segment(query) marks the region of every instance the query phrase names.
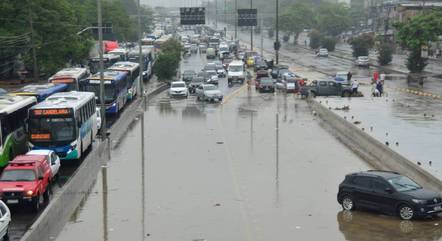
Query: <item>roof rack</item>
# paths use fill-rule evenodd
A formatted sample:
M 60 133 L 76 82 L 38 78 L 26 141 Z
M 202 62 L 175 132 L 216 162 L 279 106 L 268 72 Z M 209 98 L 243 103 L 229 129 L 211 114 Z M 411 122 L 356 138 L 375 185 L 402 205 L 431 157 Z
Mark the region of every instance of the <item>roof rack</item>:
M 391 173 L 395 174 L 400 175 L 400 173 L 394 171 L 384 170 L 369 170 L 366 172 L 380 172 Z

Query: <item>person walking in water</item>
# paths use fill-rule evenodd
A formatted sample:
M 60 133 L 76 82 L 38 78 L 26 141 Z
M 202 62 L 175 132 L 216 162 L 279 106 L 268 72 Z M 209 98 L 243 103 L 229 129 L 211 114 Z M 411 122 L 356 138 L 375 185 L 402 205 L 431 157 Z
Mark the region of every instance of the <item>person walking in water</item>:
M 353 96 L 358 93 L 359 82 L 355 79 L 356 80 L 353 80 L 351 85 L 352 89 L 352 96 Z

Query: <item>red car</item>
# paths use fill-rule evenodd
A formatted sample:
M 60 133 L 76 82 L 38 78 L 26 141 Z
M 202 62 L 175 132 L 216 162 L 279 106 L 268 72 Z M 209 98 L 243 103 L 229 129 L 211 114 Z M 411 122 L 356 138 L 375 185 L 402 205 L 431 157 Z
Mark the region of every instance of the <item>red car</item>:
M 35 211 L 38 211 L 44 203 L 49 201 L 51 176 L 52 175 L 50 166 L 46 156 L 40 155 L 20 155 L 10 162 L 6 168 L 3 171 L 0 177 L 0 197 L 6 204 L 11 205 L 17 204 L 26 205 L 31 205 Z

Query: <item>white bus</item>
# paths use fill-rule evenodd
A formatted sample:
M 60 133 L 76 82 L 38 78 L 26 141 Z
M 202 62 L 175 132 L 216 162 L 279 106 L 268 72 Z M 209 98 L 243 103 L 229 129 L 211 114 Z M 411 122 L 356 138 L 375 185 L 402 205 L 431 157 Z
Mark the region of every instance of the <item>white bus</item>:
M 28 109 L 37 103 L 37 99 L 32 96 L 13 96 L 3 92 L 0 96 L 0 167 L 6 166 L 10 160 L 11 160 L 17 155 L 26 153 L 28 151 L 27 142 L 27 138 L 25 128 L 26 119 L 28 118 Z
M 84 92 L 70 91 L 72 92 L 57 93 L 49 97 L 44 101 L 36 105 L 29 109 L 28 130 L 28 134 L 30 138 L 29 146 L 33 149 L 47 149 L 55 151 L 62 160 L 72 160 L 81 158 L 85 150 L 91 147 L 97 133 L 97 120 L 95 94 L 91 92 Z
M 127 98 L 129 101 L 134 99 L 137 94 L 137 89 L 139 84 L 139 80 L 140 68 L 138 63 L 130 62 L 117 62 L 112 66 L 108 69 L 111 70 L 120 72 L 124 72 L 128 74 L 127 79 Z
M 89 71 L 85 68 L 66 68 L 57 72 L 56 74 L 49 78 L 49 82 L 51 83 L 58 84 L 68 84 L 68 88 L 67 91 L 71 91 L 72 90 L 78 91 L 79 89 L 79 84 L 81 80 L 86 79 L 89 75 Z

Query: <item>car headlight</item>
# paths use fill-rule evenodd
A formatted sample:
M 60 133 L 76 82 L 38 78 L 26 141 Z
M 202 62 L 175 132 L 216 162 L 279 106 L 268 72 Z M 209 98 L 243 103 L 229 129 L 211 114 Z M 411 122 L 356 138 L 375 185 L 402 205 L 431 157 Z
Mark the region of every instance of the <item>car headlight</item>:
M 33 195 L 33 191 L 32 190 L 28 190 L 26 193 L 27 196 L 32 196 Z
M 426 200 L 416 199 L 412 199 L 412 203 L 413 202 L 417 204 L 426 204 Z

